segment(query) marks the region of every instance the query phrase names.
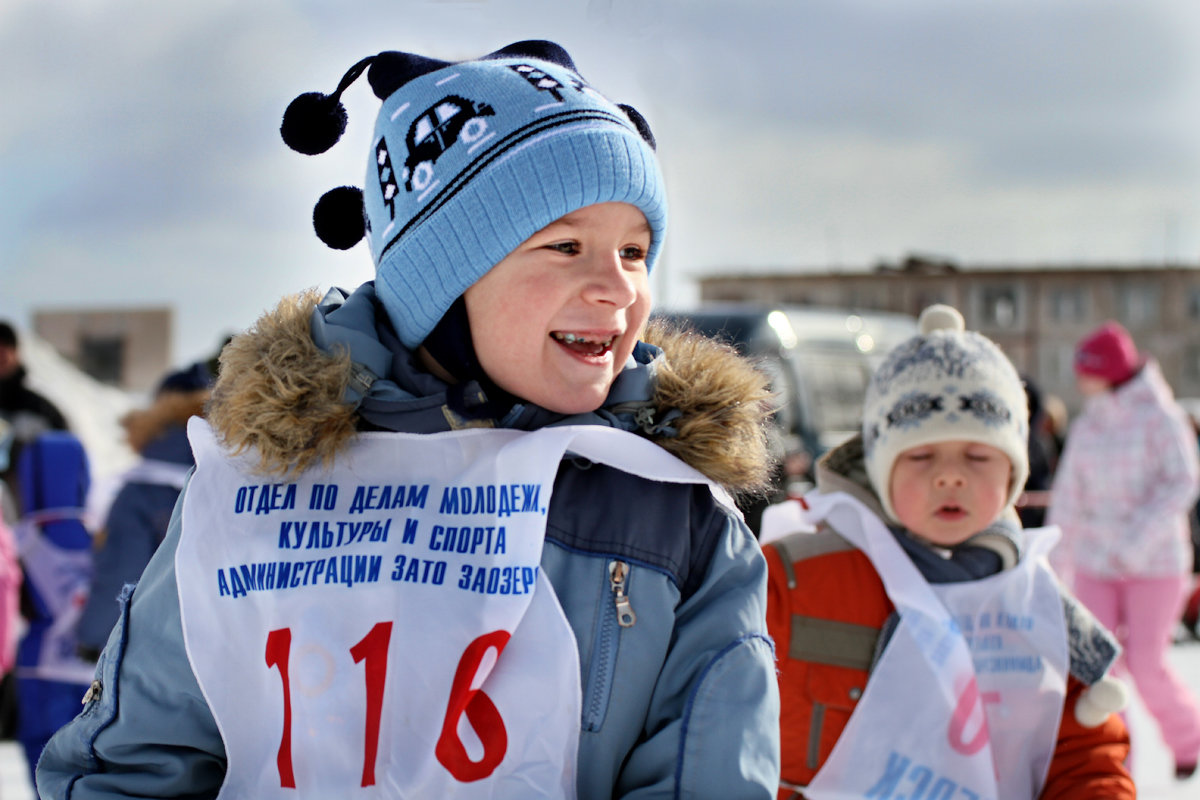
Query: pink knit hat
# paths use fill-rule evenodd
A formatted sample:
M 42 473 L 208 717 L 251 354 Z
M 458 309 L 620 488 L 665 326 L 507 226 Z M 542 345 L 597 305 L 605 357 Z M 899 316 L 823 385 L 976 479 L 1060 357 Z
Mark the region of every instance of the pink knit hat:
M 1081 340 L 1077 346 L 1075 357 L 1075 370 L 1077 374 L 1098 377 L 1113 385 L 1122 384 L 1135 374 L 1141 364 L 1141 359 L 1129 332 L 1118 323 L 1109 321 Z

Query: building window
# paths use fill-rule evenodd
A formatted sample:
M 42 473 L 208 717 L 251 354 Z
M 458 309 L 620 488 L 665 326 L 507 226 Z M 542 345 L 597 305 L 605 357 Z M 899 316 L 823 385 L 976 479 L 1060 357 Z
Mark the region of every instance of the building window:
M 1185 380 L 1191 383 L 1200 383 L 1200 345 L 1194 344 L 1190 344 L 1185 347 L 1184 354 L 1184 361 L 1182 366 L 1183 376 Z
M 1157 320 L 1161 314 L 1160 301 L 1160 293 L 1158 285 L 1136 285 L 1126 284 L 1118 294 L 1119 312 L 1121 320 L 1129 327 L 1142 327 Z
M 1058 345 L 1048 352 L 1045 361 L 1046 374 L 1042 376 L 1049 386 L 1064 386 L 1071 385 L 1074 380 L 1074 344 L 1067 343 Z
M 1059 323 L 1070 323 L 1086 321 L 1086 297 L 1082 288 L 1061 288 L 1051 291 L 1050 302 L 1052 320 Z
M 1187 314 L 1190 319 L 1200 319 L 1200 287 L 1192 287 L 1188 290 L 1187 299 Z
M 981 318 L 984 326 L 998 328 L 1012 328 L 1016 326 L 1019 320 L 1018 292 L 1015 286 L 1002 286 L 984 287 L 981 294 L 982 308 Z
M 105 336 L 83 335 L 79 343 L 79 366 L 84 372 L 97 380 L 110 385 L 120 385 L 123 370 L 125 347 L 125 339 L 119 336 Z
M 922 290 L 917 293 L 916 300 L 912 305 L 910 309 L 913 316 L 919 316 L 922 311 L 932 305 L 941 304 L 954 305 L 946 290 L 940 289 Z

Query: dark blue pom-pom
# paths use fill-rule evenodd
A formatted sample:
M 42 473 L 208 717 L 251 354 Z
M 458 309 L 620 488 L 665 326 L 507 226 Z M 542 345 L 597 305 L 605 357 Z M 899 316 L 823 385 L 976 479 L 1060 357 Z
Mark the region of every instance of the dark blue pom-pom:
M 362 192 L 357 187 L 343 186 L 327 191 L 314 206 L 313 219 L 314 229 L 318 237 L 331 248 L 343 250 L 351 248 L 363 238 L 366 228 L 365 216 Z
M 645 119 L 636 109 L 629 105 L 625 104 L 618 104 L 618 107 L 624 111 L 626 115 L 634 125 L 638 132 L 651 148 L 652 150 L 656 150 L 656 141 L 648 122 Z
M 288 146 L 301 153 L 313 155 L 325 152 L 337 142 L 345 130 L 347 122 L 346 108 L 336 98 L 317 92 L 309 92 L 296 97 L 289 105 L 285 111 L 280 129 L 281 136 Z

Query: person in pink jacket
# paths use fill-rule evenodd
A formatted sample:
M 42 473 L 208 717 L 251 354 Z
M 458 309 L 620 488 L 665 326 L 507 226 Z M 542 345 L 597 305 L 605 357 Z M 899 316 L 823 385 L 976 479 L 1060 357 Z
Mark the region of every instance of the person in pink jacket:
M 11 528 L 0 517 L 0 677 L 6 676 L 14 667 L 20 623 L 19 618 L 19 605 L 22 576 L 14 534 Z
M 1071 427 L 1054 482 L 1048 522 L 1061 528 L 1063 536 L 1050 560 L 1096 617 L 1121 639 L 1128 673 L 1174 756 L 1178 779 L 1193 775 L 1200 755 L 1200 705 L 1167 661 L 1174 625 L 1179 620 L 1192 565 L 1188 512 L 1200 491 L 1200 461 L 1190 425 L 1154 360 L 1140 356 L 1129 333 L 1116 322 L 1108 322 L 1079 342 L 1074 360 L 1078 386 L 1085 399 L 1083 409 Z

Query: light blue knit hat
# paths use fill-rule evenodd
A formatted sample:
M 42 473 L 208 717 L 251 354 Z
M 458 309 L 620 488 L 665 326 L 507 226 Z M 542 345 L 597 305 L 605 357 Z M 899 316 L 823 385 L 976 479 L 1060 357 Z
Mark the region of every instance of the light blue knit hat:
M 370 151 L 364 191 L 345 186 L 327 193 L 317 205 L 313 220 L 319 236 L 332 247 L 349 248 L 366 233 L 376 266 L 376 292 L 405 346 L 419 346 L 458 296 L 531 235 L 569 212 L 600 202 L 627 202 L 642 210 L 653 234 L 646 264 L 651 268 L 661 251 L 667 216 L 665 191 L 648 124 L 634 109 L 608 101 L 582 79 L 564 49 L 549 41 L 518 42 L 475 61 L 451 63 L 400 52 L 385 52 L 355 64 L 332 95 L 312 93 L 300 96 L 287 108 L 281 133 L 292 148 L 312 155 L 330 148 L 344 131 L 346 115 L 339 96 L 364 70 L 381 104 Z

